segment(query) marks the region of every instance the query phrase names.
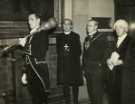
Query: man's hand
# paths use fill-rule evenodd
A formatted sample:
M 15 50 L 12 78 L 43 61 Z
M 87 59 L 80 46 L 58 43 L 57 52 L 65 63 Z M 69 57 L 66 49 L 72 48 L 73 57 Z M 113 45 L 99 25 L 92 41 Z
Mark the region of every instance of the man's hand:
M 112 52 L 111 56 L 108 60 L 107 58 L 107 64 L 110 70 L 113 70 L 114 67 L 119 65 L 123 64 L 123 61 L 119 59 L 120 55 L 116 52 L 114 52 L 116 51 Z
M 21 80 L 24 85 L 26 85 L 28 83 L 27 80 L 27 76 L 25 72 L 22 76 Z
M 26 43 L 26 38 L 25 37 L 23 38 L 19 38 L 19 40 L 18 44 L 24 47 Z
M 106 60 L 108 61 L 106 62 L 110 70 L 113 70 L 114 66 L 110 58 Z
M 110 59 L 110 60 L 112 63 L 116 63 L 119 59 L 120 56 L 119 53 L 118 54 L 115 50 L 114 52 L 112 52 Z
M 114 63 L 112 64 L 115 66 L 117 66 L 123 64 L 123 61 L 122 60 L 118 60 Z

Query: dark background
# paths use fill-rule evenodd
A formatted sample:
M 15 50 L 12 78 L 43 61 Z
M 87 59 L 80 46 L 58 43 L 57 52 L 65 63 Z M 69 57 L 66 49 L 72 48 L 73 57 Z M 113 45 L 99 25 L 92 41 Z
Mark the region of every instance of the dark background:
M 99 22 L 98 28 L 101 29 L 110 29 L 111 27 L 110 26 L 111 18 L 109 17 L 92 17 L 93 19 Z
M 53 16 L 54 14 L 54 5 L 53 0 L 0 0 L 0 20 L 10 20 L 17 21 L 26 20 L 26 18 L 29 12 L 36 12 L 40 14 L 40 16 L 41 14 L 44 20 L 45 18 L 45 20 L 49 17 Z
M 118 19 L 125 19 L 130 22 L 133 21 L 135 21 L 135 0 L 114 0 L 115 2 L 115 18 Z
M 124 19 L 128 21 L 129 23 L 129 34 L 134 38 L 135 38 L 135 34 L 134 36 L 135 32 L 135 26 L 134 28 L 130 28 L 131 23 L 132 24 L 135 24 L 135 0 L 114 0 L 115 2 L 115 17 L 116 21 L 118 19 Z

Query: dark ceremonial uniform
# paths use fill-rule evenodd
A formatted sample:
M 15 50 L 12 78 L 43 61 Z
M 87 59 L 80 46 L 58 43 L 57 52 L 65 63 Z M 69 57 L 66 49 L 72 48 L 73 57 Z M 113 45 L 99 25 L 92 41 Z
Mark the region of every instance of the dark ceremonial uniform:
M 57 60 L 57 81 L 58 85 L 63 85 L 64 87 L 64 91 L 65 97 L 67 93 L 70 93 L 69 86 L 72 86 L 73 89 L 72 90 L 74 97 L 73 95 L 74 99 L 74 103 L 78 103 L 78 86 L 82 85 L 82 74 L 80 66 L 80 62 L 81 48 L 80 39 L 79 35 L 74 32 L 69 33 L 71 34 L 65 35 L 64 33 L 60 34 L 59 35 L 57 38 L 57 51 L 58 55 Z M 68 100 L 67 98 L 66 100 Z
M 109 41 L 108 43 L 107 35 L 106 35 L 102 33 L 96 32 L 93 36 L 93 37 L 88 36 L 85 38 L 84 45 L 83 62 L 83 69 L 86 77 L 88 92 L 91 102 L 91 104 L 102 104 L 103 100 L 104 90 L 104 77 L 105 73 L 104 68 L 104 63 L 106 62 L 105 57 L 108 46 Z
M 42 104 L 43 102 L 47 103 L 47 95 L 49 87 L 49 76 L 48 67 L 46 61 L 46 53 L 48 49 L 48 32 L 46 31 L 41 31 L 36 33 L 35 33 L 27 37 L 27 39 L 25 47 L 28 54 L 26 54 L 26 63 L 27 69 L 26 71 L 28 83 L 28 88 L 32 96 L 32 98 L 33 104 Z

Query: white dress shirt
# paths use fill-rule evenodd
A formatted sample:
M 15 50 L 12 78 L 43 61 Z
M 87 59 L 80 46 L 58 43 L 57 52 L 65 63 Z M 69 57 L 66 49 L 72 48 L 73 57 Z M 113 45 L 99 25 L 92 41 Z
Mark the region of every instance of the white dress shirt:
M 117 44 L 116 45 L 118 49 L 119 47 L 122 43 L 126 37 L 127 35 L 127 33 L 125 33 L 125 34 L 119 37 L 118 38 Z

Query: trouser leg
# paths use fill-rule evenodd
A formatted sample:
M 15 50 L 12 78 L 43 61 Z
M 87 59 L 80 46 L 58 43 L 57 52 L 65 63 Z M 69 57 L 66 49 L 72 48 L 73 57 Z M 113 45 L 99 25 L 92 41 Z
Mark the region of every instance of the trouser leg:
M 68 86 L 63 86 L 63 91 L 65 103 L 68 104 L 72 101 L 71 100 L 70 97 L 71 99 L 70 91 L 70 87 Z
M 78 104 L 78 94 L 79 90 L 78 86 L 72 86 L 72 88 L 73 100 L 74 104 Z
M 92 104 L 102 104 L 103 100 L 104 92 L 104 87 L 102 78 L 102 74 L 100 73 L 95 74 L 97 75 L 88 75 L 88 73 L 86 77 L 87 83 L 87 87 L 89 96 L 91 103 Z

